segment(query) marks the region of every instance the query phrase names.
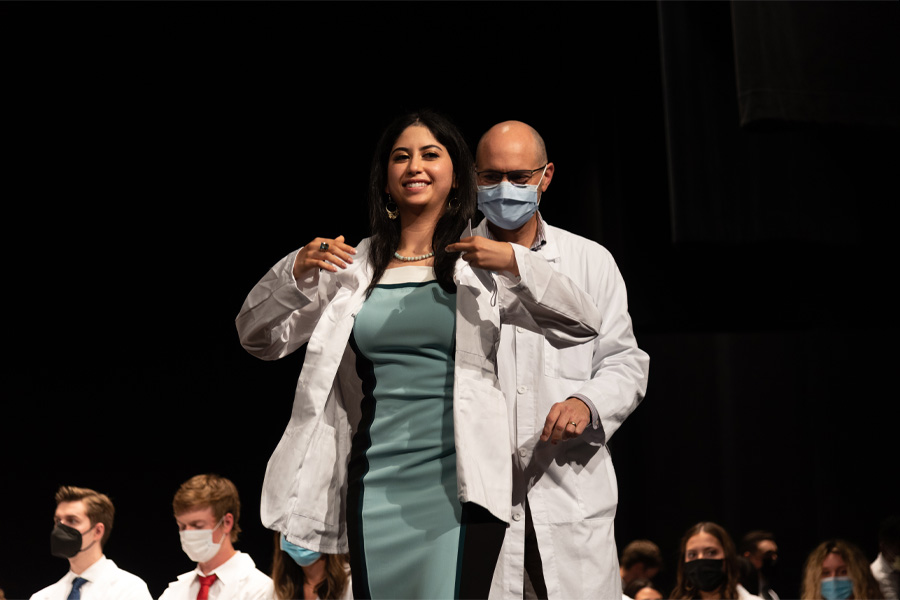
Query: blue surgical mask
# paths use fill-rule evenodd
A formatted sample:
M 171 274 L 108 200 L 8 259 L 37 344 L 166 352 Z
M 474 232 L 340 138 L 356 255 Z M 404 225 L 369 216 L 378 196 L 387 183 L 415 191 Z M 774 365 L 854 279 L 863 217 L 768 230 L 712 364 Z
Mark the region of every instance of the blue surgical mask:
M 849 598 L 853 591 L 852 580 L 848 577 L 837 577 L 823 578 L 821 581 L 821 593 L 824 600 L 845 600 Z
M 288 542 L 283 534 L 280 543 L 281 549 L 287 553 L 296 563 L 302 567 L 310 566 L 318 560 L 322 555 L 321 553 L 309 550 Z
M 538 189 L 543 177 L 542 172 L 541 179 L 537 185 L 516 186 L 506 180 L 494 186 L 477 186 L 477 197 L 478 207 L 488 220 L 495 225 L 506 230 L 514 230 L 524 225 L 537 210 L 539 200 Z

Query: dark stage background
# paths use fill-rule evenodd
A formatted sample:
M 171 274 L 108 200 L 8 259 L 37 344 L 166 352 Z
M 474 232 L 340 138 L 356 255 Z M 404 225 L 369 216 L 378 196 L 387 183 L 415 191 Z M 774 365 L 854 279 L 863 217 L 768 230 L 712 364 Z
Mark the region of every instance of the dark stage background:
M 2 10 L 6 349 L 3 372 L 0 586 L 10 598 L 24 597 L 62 577 L 67 565 L 48 554 L 54 491 L 66 483 L 109 493 L 118 512 L 106 555 L 146 580 L 154 596 L 191 565 L 180 549 L 170 501 L 179 484 L 196 473 L 216 472 L 235 480 L 243 497 L 241 548 L 268 571 L 273 537 L 259 524 L 258 499 L 267 459 L 286 425 L 302 355 L 265 364 L 242 351 L 232 324 L 247 292 L 277 259 L 320 234 L 357 241 L 367 233 L 364 198 L 369 159 L 380 129 L 403 109 L 432 106 L 451 114 L 474 146 L 480 134 L 498 120 L 521 119 L 541 130 L 558 172 L 541 205 L 546 220 L 604 244 L 615 256 L 629 288 L 630 309 L 639 343 L 652 357 L 648 397 L 610 442 L 621 489 L 616 540 L 654 539 L 668 562 L 657 583 L 671 590 L 678 539 L 697 520 L 717 520 L 737 538 L 753 528 L 773 529 L 780 541 L 782 566 L 775 588 L 784 598 L 797 595 L 803 559 L 816 544 L 831 536 L 847 537 L 875 558 L 877 523 L 897 510 L 896 360 L 895 235 L 898 195 L 898 3 L 718 3 L 4 4 Z

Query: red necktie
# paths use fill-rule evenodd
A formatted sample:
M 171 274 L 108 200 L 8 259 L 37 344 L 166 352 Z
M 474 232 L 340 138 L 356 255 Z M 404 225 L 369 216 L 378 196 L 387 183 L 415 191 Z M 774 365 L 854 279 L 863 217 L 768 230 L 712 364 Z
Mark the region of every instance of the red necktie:
M 200 588 L 199 592 L 197 596 L 197 600 L 208 600 L 208 595 L 210 586 L 215 582 L 217 578 L 217 574 L 213 574 L 208 576 L 198 576 L 200 583 Z

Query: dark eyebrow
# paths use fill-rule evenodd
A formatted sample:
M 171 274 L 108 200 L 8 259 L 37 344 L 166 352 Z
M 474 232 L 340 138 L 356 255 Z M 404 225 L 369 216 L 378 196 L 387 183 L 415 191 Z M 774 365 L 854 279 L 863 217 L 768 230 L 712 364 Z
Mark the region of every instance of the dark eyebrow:
M 442 147 L 438 145 L 433 144 L 431 145 L 426 145 L 420 148 L 420 151 L 432 148 L 436 149 L 440 151 L 446 151 Z M 391 153 L 392 154 L 399 151 L 409 152 L 409 149 L 404 147 L 397 147 L 392 150 Z

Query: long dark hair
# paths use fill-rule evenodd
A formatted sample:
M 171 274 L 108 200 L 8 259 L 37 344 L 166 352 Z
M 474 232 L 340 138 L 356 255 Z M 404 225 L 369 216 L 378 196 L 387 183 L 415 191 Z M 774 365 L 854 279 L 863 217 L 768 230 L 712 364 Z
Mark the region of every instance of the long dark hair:
M 684 600 L 700 598 L 700 590 L 696 589 L 687 579 L 684 574 L 684 567 L 686 555 L 686 545 L 692 537 L 702 532 L 711 534 L 718 540 L 723 549 L 726 580 L 720 589 L 721 597 L 725 599 L 734 599 L 738 598 L 737 586 L 739 582 L 739 566 L 735 546 L 730 536 L 724 528 L 713 522 L 699 522 L 687 531 L 680 542 L 677 566 L 676 587 L 668 597 L 674 600 Z
M 460 253 L 447 253 L 444 249 L 446 245 L 458 241 L 460 233 L 475 213 L 476 204 L 474 163 L 469 147 L 460 131 L 447 117 L 431 109 L 426 109 L 405 114 L 395 119 L 384 131 L 379 141 L 371 164 L 368 195 L 370 222 L 372 234 L 369 260 L 373 268 L 373 279 L 367 291 L 368 295 L 382 276 L 399 244 L 400 238 L 400 222 L 389 218 L 385 209 L 386 201 L 385 193 L 387 168 L 392 146 L 406 128 L 413 125 L 423 125 L 445 147 L 452 162 L 456 183 L 456 198 L 437 222 L 432 239 L 432 247 L 434 251 L 434 268 L 437 280 L 443 289 L 449 293 L 454 293 L 456 288 L 453 279 L 454 264 Z
M 280 600 L 290 600 L 304 597 L 303 586 L 306 580 L 303 570 L 280 546 L 280 533 L 276 532 L 271 576 L 275 590 L 275 599 Z M 322 554 L 326 561 L 325 578 L 316 588 L 316 593 L 319 598 L 326 599 L 342 598 L 349 584 L 346 566 L 349 558 L 344 554 Z

